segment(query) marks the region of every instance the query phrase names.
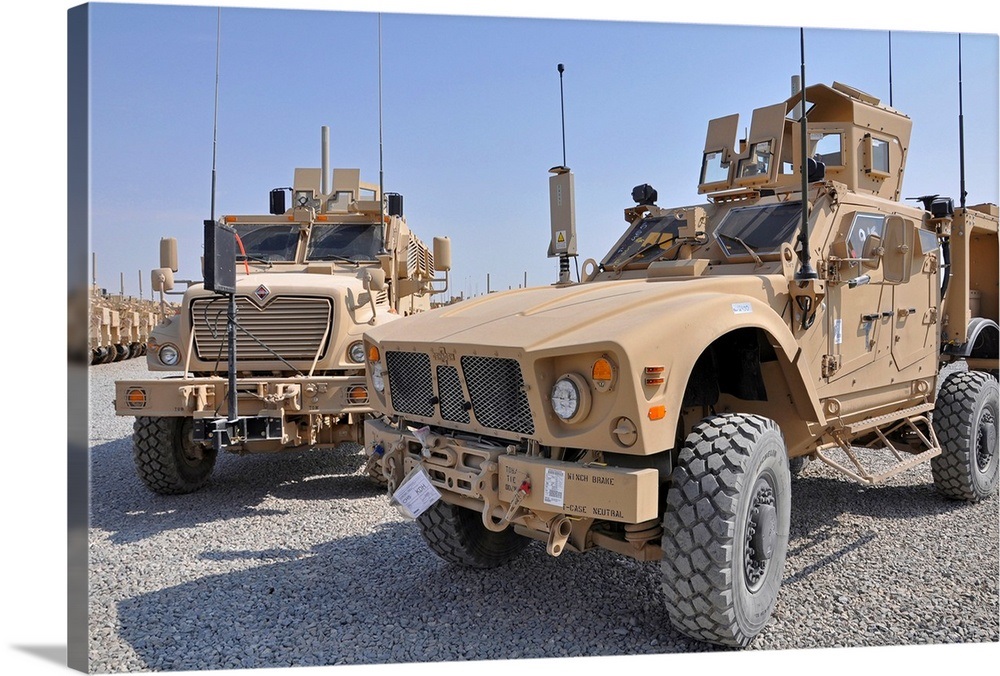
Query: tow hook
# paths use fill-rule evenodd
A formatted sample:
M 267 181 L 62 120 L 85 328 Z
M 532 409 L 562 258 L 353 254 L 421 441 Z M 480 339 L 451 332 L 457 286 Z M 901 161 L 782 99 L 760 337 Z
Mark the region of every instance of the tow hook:
M 546 549 L 548 554 L 554 557 L 559 556 L 563 551 L 569 536 L 572 530 L 572 523 L 566 515 L 560 515 L 553 518 L 549 523 L 549 536 L 547 542 Z

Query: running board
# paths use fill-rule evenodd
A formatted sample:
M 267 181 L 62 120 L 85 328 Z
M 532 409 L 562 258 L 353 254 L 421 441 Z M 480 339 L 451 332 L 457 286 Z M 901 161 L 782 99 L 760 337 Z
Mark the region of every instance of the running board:
M 825 455 L 822 448 L 815 450 L 815 456 L 824 463 L 859 482 L 868 485 L 877 485 L 913 467 L 940 455 L 941 451 L 928 412 L 933 409 L 933 404 L 922 404 L 890 415 L 871 418 L 848 425 L 831 433 L 835 443 L 827 445 L 826 449 L 838 447 L 850 458 L 853 469 Z M 866 470 L 850 442 L 858 433 L 873 430 L 878 437 L 863 448 L 889 451 L 898 461 L 884 471 L 876 475 Z M 909 427 L 924 450 L 898 449 L 887 437 L 905 427 Z

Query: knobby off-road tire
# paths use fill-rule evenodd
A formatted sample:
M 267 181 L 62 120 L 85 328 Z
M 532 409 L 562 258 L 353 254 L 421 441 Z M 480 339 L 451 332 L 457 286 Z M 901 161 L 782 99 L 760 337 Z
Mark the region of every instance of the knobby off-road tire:
M 417 519 L 422 535 L 432 551 L 448 562 L 475 568 L 491 568 L 501 565 L 521 553 L 528 543 L 528 538 L 517 534 L 510 528 L 497 532 L 488 530 L 484 525 L 480 513 L 438 500 Z
M 785 443 L 776 422 L 754 415 L 726 414 L 707 418 L 698 423 L 686 440 L 672 474 L 664 518 L 663 553 L 663 585 L 668 614 L 675 628 L 694 639 L 725 646 L 744 647 L 763 629 L 772 614 L 780 585 L 788 543 L 790 504 L 790 480 Z
M 998 438 L 1000 387 L 992 376 L 984 372 L 968 371 L 951 373 L 940 388 L 933 415 L 933 427 L 943 452 L 931 460 L 932 475 L 936 488 L 948 498 L 976 502 L 988 497 L 998 489 Z
M 136 417 L 133 428 L 133 456 L 138 476 L 151 491 L 166 495 L 190 493 L 202 487 L 207 481 L 213 470 L 217 453 L 213 447 L 197 447 L 192 438 L 192 422 L 190 418 L 174 417 Z

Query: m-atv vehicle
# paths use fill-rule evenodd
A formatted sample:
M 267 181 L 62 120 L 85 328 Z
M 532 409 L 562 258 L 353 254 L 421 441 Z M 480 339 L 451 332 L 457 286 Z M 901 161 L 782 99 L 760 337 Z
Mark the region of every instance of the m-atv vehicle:
M 638 186 L 625 216 L 629 228 L 602 261 L 585 261 L 581 282 L 496 293 L 365 332 L 372 403 L 383 415 L 365 423 L 366 452 L 380 457 L 392 499 L 417 520 L 430 549 L 451 563 L 486 568 L 503 564 L 535 538 L 553 555 L 603 548 L 644 561 L 661 560 L 668 614 L 678 631 L 705 642 L 743 647 L 765 627 L 777 599 L 789 537 L 790 469 L 808 459 L 822 460 L 860 482 L 873 485 L 928 459 L 938 488 L 947 497 L 976 502 L 996 493 L 998 397 L 998 359 L 998 213 L 995 204 L 956 208 L 949 199 L 929 195 L 911 206 L 899 200 L 912 120 L 866 93 L 838 83 L 809 86 L 804 94 L 808 120 L 797 114 L 798 96 L 754 112 L 748 137 L 736 147 L 737 115 L 714 120 L 709 125 L 698 188 L 706 204 L 661 208 L 650 185 Z M 554 250 L 574 242 L 571 172 L 556 166 L 550 179 Z M 938 387 L 939 367 L 959 359 L 968 365 L 952 374 Z M 872 472 L 872 450 L 889 453 L 889 469 Z
M 147 364 L 150 371 L 177 371 L 177 376 L 116 382 L 116 414 L 136 417 L 133 438 L 134 458 L 138 476 L 150 490 L 161 494 L 189 493 L 208 480 L 220 449 L 242 454 L 306 448 L 332 448 L 346 442 L 361 443 L 363 419 L 371 410 L 366 379 L 362 331 L 430 308 L 430 294 L 444 291 L 434 273 L 450 269 L 450 241 L 435 237 L 433 253 L 410 231 L 403 216 L 401 195 L 381 193 L 380 186 L 361 182 L 359 169 L 333 169 L 331 186 L 328 167 L 329 130 L 322 127 L 322 168 L 296 168 L 293 187 L 271 190 L 269 215 L 225 215 L 218 223 L 206 222 L 206 252 L 211 227 L 233 231 L 237 244 L 225 262 L 234 273 L 234 363 L 230 363 L 229 301 L 200 282 L 188 282 L 178 314 L 164 317 L 148 338 Z M 170 291 L 177 268 L 176 240 L 161 239 L 161 268 L 152 272 L 154 292 Z M 293 205 L 285 209 L 286 190 L 291 190 Z

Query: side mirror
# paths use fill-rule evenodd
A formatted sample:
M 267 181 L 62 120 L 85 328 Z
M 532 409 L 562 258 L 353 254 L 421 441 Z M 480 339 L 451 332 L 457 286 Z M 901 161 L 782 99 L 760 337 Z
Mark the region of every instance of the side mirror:
M 884 249 L 882 245 L 882 238 L 877 234 L 871 234 L 865 241 L 862 254 L 862 263 L 863 267 L 870 270 L 874 270 L 878 268 L 884 253 Z
M 364 279 L 364 285 L 367 290 L 372 291 L 382 291 L 385 287 L 385 272 L 379 268 L 374 268 L 366 271 Z
M 166 292 L 172 290 L 174 285 L 173 270 L 168 267 L 162 267 L 151 271 L 151 285 L 153 292 Z
M 451 252 L 450 239 L 446 237 L 434 237 L 433 242 L 433 249 L 435 269 L 442 272 L 450 271 L 451 267 Z
M 914 227 L 897 214 L 887 217 L 883 232 L 884 242 L 883 246 L 884 278 L 886 282 L 894 284 L 905 283 L 909 281 L 911 274 L 914 246 Z
M 178 272 L 178 258 L 177 239 L 172 238 L 161 238 L 160 243 L 160 267 L 169 269 L 173 272 Z
M 285 189 L 280 188 L 270 190 L 269 201 L 269 213 L 273 215 L 279 215 L 284 214 L 286 210 L 285 199 Z

